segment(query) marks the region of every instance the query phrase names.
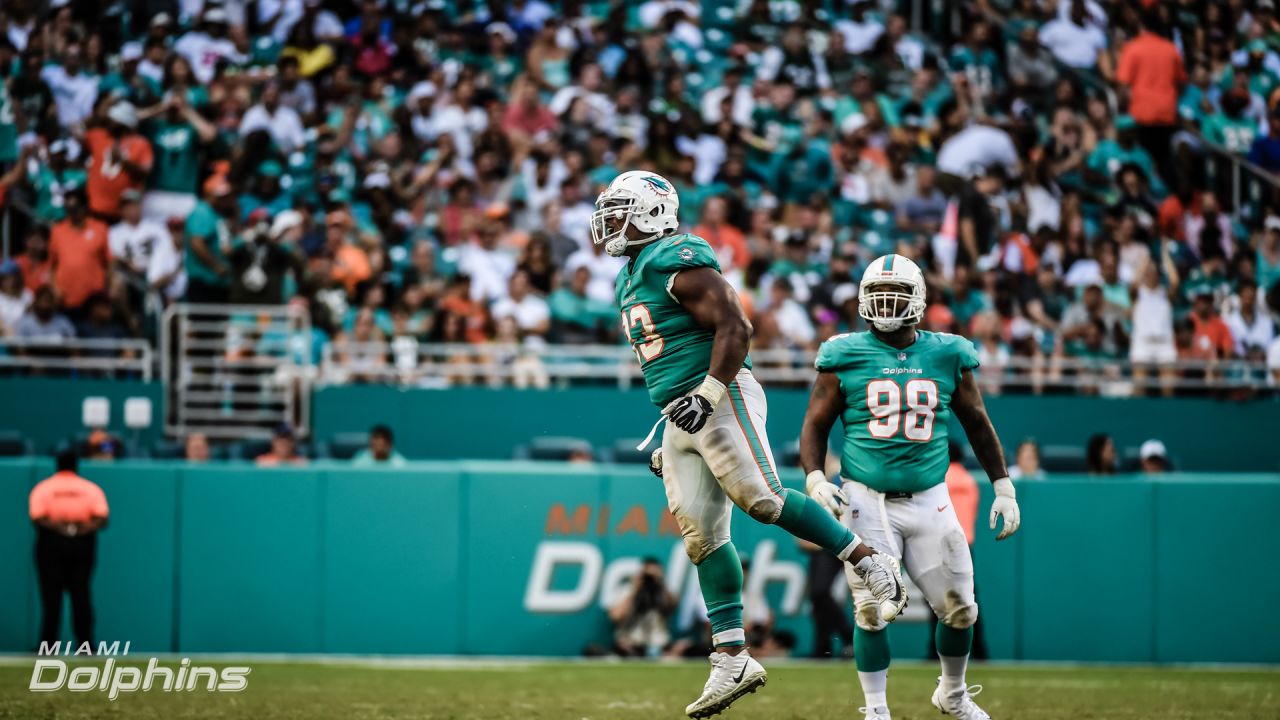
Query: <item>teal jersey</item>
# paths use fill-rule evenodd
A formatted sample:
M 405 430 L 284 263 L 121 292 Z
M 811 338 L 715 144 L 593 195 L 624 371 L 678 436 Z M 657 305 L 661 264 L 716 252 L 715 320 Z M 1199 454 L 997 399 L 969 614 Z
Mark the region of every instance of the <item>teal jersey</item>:
M 65 193 L 74 188 L 84 188 L 87 182 L 87 172 L 81 168 L 71 168 L 56 172 L 46 164 L 41 164 L 35 174 L 31 176 L 30 181 L 36 192 L 36 215 L 42 222 L 49 223 L 60 221 L 65 217 L 64 202 Z
M 160 118 L 149 125 L 148 134 L 154 149 L 153 169 L 149 177 L 150 189 L 189 194 L 196 194 L 199 177 L 199 137 L 194 126 L 187 121 L 171 122 Z
M 688 233 L 662 239 L 648 245 L 620 271 L 616 281 L 616 299 L 622 313 L 624 332 L 638 356 L 651 400 L 660 407 L 696 388 L 708 373 L 714 332 L 698 323 L 669 292 L 674 276 L 682 270 L 706 267 L 721 271 L 714 251 L 705 240 Z M 743 367 L 751 367 L 748 358 Z
M 1246 118 L 1232 118 L 1222 113 L 1217 113 L 1204 119 L 1201 128 L 1204 139 L 1212 143 L 1225 147 L 1228 151 L 1242 155 L 1248 153 L 1256 136 L 1258 128 L 1256 123 Z
M 6 82 L 0 77 L 0 164 L 16 162 L 19 154 L 17 144 L 18 132 L 14 103 L 8 91 Z
M 191 245 L 191 237 L 202 237 L 208 250 L 225 264 L 227 259 L 223 249 L 232 245 L 233 237 L 229 225 L 209 204 L 202 200 L 198 200 L 195 207 L 187 219 L 185 227 L 186 237 L 185 264 L 189 278 L 211 285 L 224 287 L 229 285 L 229 280 L 218 275 L 213 268 L 205 264 L 195 253 Z
M 949 462 L 948 423 L 951 416 L 950 403 L 964 370 L 971 370 L 979 366 L 976 348 L 969 340 L 952 334 L 918 331 L 915 343 L 901 350 L 884 343 L 869 331 L 834 336 L 820 346 L 815 364 L 816 370 L 837 375 L 847 403 L 841 417 L 844 428 L 841 475 L 878 491 L 920 492 L 943 482 Z

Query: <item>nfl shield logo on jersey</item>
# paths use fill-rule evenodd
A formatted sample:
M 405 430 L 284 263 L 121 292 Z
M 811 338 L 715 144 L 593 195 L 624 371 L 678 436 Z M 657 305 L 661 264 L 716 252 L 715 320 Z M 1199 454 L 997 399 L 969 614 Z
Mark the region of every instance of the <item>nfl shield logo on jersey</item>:
M 857 519 L 859 516 L 859 510 L 856 508 L 852 508 L 850 511 L 850 515 L 851 519 Z
M 907 356 L 905 352 L 902 352 L 898 353 L 898 360 L 901 361 L 905 361 L 907 357 Z

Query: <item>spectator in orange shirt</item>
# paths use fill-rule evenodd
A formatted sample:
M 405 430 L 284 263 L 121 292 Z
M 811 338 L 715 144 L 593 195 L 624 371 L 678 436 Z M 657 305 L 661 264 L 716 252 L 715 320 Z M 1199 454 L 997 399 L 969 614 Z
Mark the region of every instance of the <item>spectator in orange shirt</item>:
M 110 106 L 100 124 L 87 131 L 84 138 L 91 155 L 87 183 L 90 211 L 100 219 L 112 223 L 119 219 L 121 196 L 127 188 L 142 192 L 152 166 L 153 154 L 150 142 L 137 132 L 138 118 L 134 106 L 126 101 L 120 101 Z
M 40 638 L 41 644 L 57 642 L 60 636 L 61 615 L 64 593 L 70 593 L 73 631 L 79 644 L 93 643 L 93 613 L 90 592 L 90 581 L 96 559 L 96 535 L 107 523 L 109 511 L 105 494 L 99 486 L 77 474 L 78 459 L 74 451 L 65 451 L 57 456 L 55 473 L 35 486 L 29 497 L 29 515 L 37 531 L 35 555 L 43 612 Z
M 1161 175 L 1166 181 L 1170 180 L 1168 159 L 1171 155 L 1170 143 L 1178 118 L 1178 101 L 1182 89 L 1187 83 L 1187 75 L 1181 57 L 1175 45 L 1156 31 L 1159 22 L 1152 10 L 1142 13 L 1141 29 L 1138 35 L 1124 45 L 1119 56 L 1117 79 L 1128 91 L 1128 111 L 1138 125 L 1138 140 L 1156 162 Z
M 950 463 L 945 475 L 945 481 L 953 508 L 966 537 L 971 553 L 975 537 L 975 529 L 979 506 L 979 489 L 975 479 L 962 463 L 964 455 L 960 445 L 955 442 L 949 442 Z M 984 637 L 982 617 L 980 615 L 973 628 L 973 641 L 971 657 L 975 659 L 986 659 L 988 655 Z M 931 623 L 928 658 L 937 657 L 934 636 L 936 632 L 937 617 L 930 613 Z M 975 598 L 978 589 L 975 584 Z
M 84 188 L 74 188 L 66 193 L 64 198 L 66 217 L 52 228 L 49 247 L 52 281 L 59 294 L 62 305 L 70 314 L 77 315 L 89 297 L 106 289 L 111 257 L 108 242 L 108 227 L 104 222 L 88 217 Z
M 354 221 L 348 210 L 332 210 L 327 214 L 325 222 L 326 232 L 326 250 L 331 258 L 331 277 L 345 286 L 349 294 L 354 294 L 358 285 L 372 276 L 372 267 L 367 254 L 353 239 Z
M 42 224 L 36 224 L 27 232 L 24 253 L 14 259 L 21 269 L 25 287 L 33 293 L 51 281 L 51 263 L 49 257 L 49 227 Z
M 436 340 L 447 342 L 458 342 L 463 341 L 473 344 L 484 344 L 487 340 L 488 317 L 484 305 L 471 298 L 471 277 L 465 274 L 458 274 L 452 280 L 440 302 L 439 307 L 440 314 L 436 325 Z
M 299 466 L 307 464 L 307 458 L 297 452 L 295 436 L 292 427 L 287 424 L 280 424 L 273 433 L 270 451 L 258 456 L 255 461 L 256 465 L 260 467 Z
M 1212 292 L 1207 288 L 1195 296 L 1190 317 L 1194 330 L 1192 342 L 1194 347 L 1207 357 L 1220 360 L 1232 357 L 1234 350 L 1234 341 L 1229 328 L 1215 310 Z
M 703 208 L 702 222 L 693 230 L 693 234 L 704 239 L 712 246 L 726 271 L 732 268 L 743 270 L 749 265 L 751 258 L 744 233 L 727 222 L 728 210 L 727 200 L 718 196 L 708 199 Z

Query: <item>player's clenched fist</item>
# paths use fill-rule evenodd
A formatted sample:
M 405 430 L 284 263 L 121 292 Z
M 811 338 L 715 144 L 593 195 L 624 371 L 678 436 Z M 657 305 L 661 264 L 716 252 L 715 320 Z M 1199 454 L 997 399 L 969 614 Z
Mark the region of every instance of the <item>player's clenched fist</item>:
M 843 513 L 842 505 L 847 504 L 847 502 L 836 485 L 828 481 L 824 473 L 818 469 L 809 473 L 806 479 L 806 490 L 809 496 L 815 500 L 825 509 L 837 518 L 842 517 Z
M 1016 532 L 1020 524 L 1020 511 L 1016 499 L 1016 494 L 1011 480 L 1007 477 L 993 481 L 993 486 L 996 496 L 991 508 L 990 517 L 990 529 L 995 530 L 998 516 L 1003 518 L 1003 527 L 996 539 L 1003 540 Z
M 663 411 L 676 427 L 690 434 L 695 434 L 703 428 L 725 392 L 725 385 L 715 378 L 708 375 L 699 387 L 692 393 L 677 399 L 668 404 Z

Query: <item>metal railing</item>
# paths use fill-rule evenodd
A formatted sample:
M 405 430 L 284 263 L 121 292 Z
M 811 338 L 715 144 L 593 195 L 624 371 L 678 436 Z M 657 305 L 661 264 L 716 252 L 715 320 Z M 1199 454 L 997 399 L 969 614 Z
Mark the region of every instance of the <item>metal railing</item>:
M 161 325 L 161 374 L 167 395 L 165 433 L 178 437 L 198 430 L 215 439 L 269 438 L 274 428 L 286 422 L 304 437 L 309 431 L 310 385 L 315 369 L 310 356 L 310 319 L 305 310 L 292 306 L 205 305 L 178 303 L 166 309 Z
M 376 383 L 423 387 L 481 385 L 547 388 L 581 384 L 609 384 L 624 388 L 644 384 L 641 370 L 632 350 L 626 346 L 588 345 L 530 347 L 512 344 L 433 344 L 401 339 L 393 342 L 331 343 L 325 346 L 317 380 L 321 384 Z M 1043 393 L 1066 392 L 1121 396 L 1136 394 L 1179 394 L 1242 390 L 1252 393 L 1277 391 L 1277 372 L 1267 369 L 1264 363 L 1241 360 L 1205 361 L 1181 361 L 1166 365 L 1134 365 L 1126 361 L 1045 356 L 1037 358 L 1017 357 L 988 362 L 975 372 L 985 392 Z M 762 383 L 772 386 L 807 387 L 815 377 L 813 351 L 767 349 L 751 351 L 753 373 Z
M 152 380 L 155 363 L 154 353 L 149 343 L 140 339 L 28 339 L 0 338 L 0 372 L 49 375 L 78 375 L 104 377 L 134 377 L 144 380 Z

